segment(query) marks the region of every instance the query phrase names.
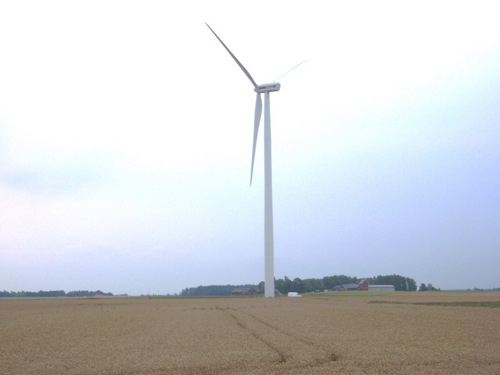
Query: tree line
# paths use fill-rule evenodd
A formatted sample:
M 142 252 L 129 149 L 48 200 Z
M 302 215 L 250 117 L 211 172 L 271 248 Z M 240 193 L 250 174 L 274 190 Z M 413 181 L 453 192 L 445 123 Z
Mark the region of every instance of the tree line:
M 71 291 L 67 293 L 63 290 L 43 291 L 41 290 L 37 292 L 24 291 L 18 292 L 9 291 L 2 290 L 4 291 L 0 291 L 0 297 L 55 297 L 84 297 L 107 296 L 113 296 L 113 293 L 106 293 L 99 290 L 95 291 L 82 290 L 76 291 Z
M 313 278 L 303 279 L 297 278 L 291 279 L 286 276 L 281 279 L 275 279 L 275 289 L 282 294 L 286 294 L 290 292 L 306 293 L 331 289 L 336 286 L 344 284 L 356 284 L 365 279 L 370 285 L 393 285 L 396 291 L 417 291 L 417 285 L 413 278 L 393 274 L 395 275 L 382 275 L 366 278 L 361 278 L 342 275 L 326 276 L 322 278 Z M 257 285 L 216 285 L 192 287 L 183 289 L 180 295 L 183 296 L 230 296 L 233 290 L 237 288 L 253 288 L 262 294 L 264 290 L 264 282 L 262 281 Z
M 395 274 L 393 275 L 382 275 L 371 277 L 361 278 L 342 275 L 325 276 L 321 279 L 315 278 L 302 279 L 296 278 L 292 280 L 286 276 L 282 279 L 275 279 L 275 289 L 284 294 L 291 292 L 305 293 L 330 289 L 343 284 L 357 284 L 364 280 L 365 280 L 371 285 L 393 285 L 396 291 L 417 291 L 417 285 L 415 280 L 411 278 Z M 260 285 L 265 285 L 262 281 Z
M 430 283 L 427 285 L 426 285 L 423 283 L 422 282 L 418 290 L 419 291 L 439 291 L 440 289 L 441 288 L 436 288 Z
M 180 294 L 182 296 L 230 296 L 233 290 L 237 288 L 253 288 L 258 291 L 260 286 L 256 285 L 247 284 L 245 285 L 216 285 L 202 286 L 187 288 L 183 289 Z

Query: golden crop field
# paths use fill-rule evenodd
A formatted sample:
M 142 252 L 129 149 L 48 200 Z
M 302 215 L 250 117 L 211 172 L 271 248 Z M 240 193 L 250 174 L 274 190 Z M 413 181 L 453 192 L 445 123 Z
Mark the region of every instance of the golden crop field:
M 419 293 L 385 295 L 331 296 L 315 296 L 299 298 L 171 298 L 159 299 L 137 298 L 58 299 L 0 299 L 0 374 L 7 374 L 312 374 L 500 374 L 500 293 Z

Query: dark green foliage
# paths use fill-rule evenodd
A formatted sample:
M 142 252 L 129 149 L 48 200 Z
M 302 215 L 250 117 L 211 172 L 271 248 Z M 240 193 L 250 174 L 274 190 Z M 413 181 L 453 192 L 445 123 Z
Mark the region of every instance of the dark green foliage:
M 255 285 L 250 285 L 219 285 L 201 286 L 190 288 L 184 288 L 180 294 L 182 296 L 230 296 L 233 290 L 237 288 L 253 288 L 259 292 L 259 286 Z
M 106 296 L 113 296 L 113 293 L 105 293 L 99 290 L 95 291 L 87 291 L 89 290 L 81 291 L 71 291 L 67 293 L 62 290 L 48 291 L 28 292 L 30 291 L 12 292 L 14 291 L 8 292 L 4 290 L 0 292 L 0 297 L 83 297 Z
M 265 285 L 264 281 L 261 281 L 258 286 L 258 291 L 264 291 Z
M 422 282 L 419 288 L 419 291 L 438 291 L 441 289 L 436 288 L 431 284 L 426 285 L 423 283 Z
M 110 293 L 105 293 L 99 290 L 95 291 L 90 291 L 85 290 L 81 291 L 71 291 L 67 293 L 67 296 L 70 297 L 83 297 L 102 296 L 111 296 L 114 294 Z
M 284 279 L 275 279 L 275 289 L 279 291 L 283 294 L 287 294 L 290 291 L 292 291 L 292 280 L 285 276 Z
M 327 276 L 323 277 L 322 282 L 323 288 L 319 288 L 322 289 L 331 289 L 336 286 L 338 285 L 355 283 L 359 283 L 362 279 L 359 279 L 355 277 L 352 277 L 344 275 L 335 275 L 333 276 Z
M 291 286 L 291 291 L 300 293 L 304 293 L 305 289 L 305 285 L 303 281 L 299 278 L 296 278 L 292 281 Z

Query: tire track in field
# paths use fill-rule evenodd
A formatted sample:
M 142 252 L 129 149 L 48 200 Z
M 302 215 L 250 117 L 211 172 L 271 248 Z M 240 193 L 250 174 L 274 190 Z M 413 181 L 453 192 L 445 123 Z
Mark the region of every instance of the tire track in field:
M 278 356 L 278 363 L 282 363 L 286 362 L 286 358 L 284 353 L 271 342 L 263 338 L 263 337 L 243 323 L 240 319 L 233 314 L 229 312 L 225 312 L 227 314 L 233 318 L 238 326 L 247 332 L 255 338 L 263 343 L 273 352 Z
M 241 311 L 244 314 L 254 319 L 268 327 L 282 334 L 290 337 L 305 344 L 313 347 L 317 350 L 320 350 L 328 355 L 330 361 L 337 361 L 339 358 L 339 356 L 330 350 L 326 349 L 320 345 L 310 340 L 293 333 L 285 330 L 266 321 L 250 313 Z
M 310 340 L 282 329 L 260 318 L 249 313 L 233 309 L 232 313 L 226 310 L 224 312 L 233 318 L 236 324 L 251 336 L 260 341 L 277 355 L 277 363 L 281 365 L 288 365 L 293 368 L 305 368 L 317 366 L 330 362 L 337 361 L 340 357 L 331 351 L 324 348 Z M 241 316 L 245 317 L 243 320 Z

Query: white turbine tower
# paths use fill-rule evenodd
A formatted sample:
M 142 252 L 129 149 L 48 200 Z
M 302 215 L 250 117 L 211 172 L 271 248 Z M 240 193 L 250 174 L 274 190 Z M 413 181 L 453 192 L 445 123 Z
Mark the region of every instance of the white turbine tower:
M 256 93 L 256 102 L 254 122 L 254 129 L 252 153 L 250 183 L 252 183 L 255 154 L 258 133 L 262 110 L 261 92 L 265 94 L 264 131 L 264 162 L 265 184 L 265 237 L 264 241 L 265 255 L 265 297 L 275 297 L 274 280 L 274 250 L 273 227 L 272 181 L 271 144 L 270 104 L 270 92 L 280 91 L 280 84 L 276 82 L 260 85 L 257 84 L 250 74 L 207 23 L 208 27 L 249 79 L 253 85 Z

